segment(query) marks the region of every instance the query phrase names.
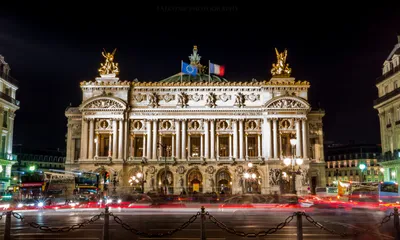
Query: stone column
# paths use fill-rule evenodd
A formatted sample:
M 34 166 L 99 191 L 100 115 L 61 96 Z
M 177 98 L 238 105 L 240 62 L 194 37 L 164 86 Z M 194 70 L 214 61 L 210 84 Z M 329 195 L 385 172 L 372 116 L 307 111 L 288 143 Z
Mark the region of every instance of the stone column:
M 95 150 L 95 157 L 98 158 L 99 154 L 99 150 L 100 138 L 99 134 L 96 134 Z
M 260 134 L 256 135 L 258 136 L 257 141 L 257 145 L 258 149 L 257 154 L 258 152 L 258 158 L 261 158 L 261 138 Z
M 117 137 L 118 135 L 117 126 L 118 128 L 117 124 L 117 120 L 113 120 L 113 139 L 112 143 L 113 147 L 112 154 L 112 158 L 115 159 L 117 158 L 118 144 L 117 139 L 118 141 Z
M 178 120 L 175 121 L 176 138 L 175 141 L 176 139 L 176 152 L 175 152 L 177 160 L 178 159 L 180 159 L 180 145 L 181 143 L 180 138 L 181 134 L 180 129 L 180 121 Z
M 124 141 L 123 147 L 124 145 L 124 150 L 123 159 L 127 159 L 128 158 L 130 154 L 128 149 L 129 143 L 128 144 L 128 139 L 131 139 L 127 136 L 129 135 L 128 120 L 125 119 L 123 123 L 124 123 L 124 129 L 123 133 L 124 139 L 123 143 Z
M 308 128 L 307 126 L 308 124 L 306 119 L 303 119 L 302 122 L 302 126 L 303 148 L 303 156 L 301 156 L 305 159 L 308 159 L 308 141 L 309 143 L 308 134 Z
M 135 139 L 133 134 L 131 134 L 130 137 L 130 157 L 134 157 L 135 156 L 134 147 L 134 141 Z
M 248 149 L 249 149 L 248 142 L 248 135 L 246 132 L 245 137 L 245 153 L 246 151 L 245 157 L 248 161 L 249 157 L 249 155 L 248 152 L 249 154 Z
M 273 150 L 272 146 L 273 146 L 272 136 L 271 132 L 272 133 L 271 121 L 270 119 L 266 119 L 266 142 L 261 144 L 265 144 L 267 149 L 267 158 L 272 158 L 273 154 Z
M 263 117 L 261 125 L 262 141 L 262 155 L 266 160 L 268 157 L 268 153 L 267 136 L 267 119 Z
M 186 129 L 186 119 L 182 120 L 182 147 L 181 151 L 182 153 L 181 155 L 182 159 L 186 159 L 187 158 L 186 153 L 186 146 L 187 148 L 186 143 L 187 136 Z
M 203 161 L 204 157 L 204 143 L 203 145 L 204 138 L 203 134 L 201 134 L 200 141 L 200 157 Z
M 151 142 L 151 122 L 149 119 L 146 123 L 146 133 L 147 131 L 146 138 L 146 156 L 147 160 L 151 159 L 151 149 L 152 151 Z
M 153 120 L 153 125 L 152 130 L 153 134 L 152 141 L 152 159 L 155 160 L 157 159 L 157 135 L 158 131 L 157 124 L 157 120 Z
M 237 120 L 233 120 L 233 159 L 234 157 L 236 161 L 238 157 L 238 129 L 237 124 L 238 126 Z
M 204 120 L 204 138 L 205 136 L 204 144 L 205 148 L 204 157 L 207 159 L 209 159 L 209 122 L 208 120 Z
M 110 133 L 109 136 L 109 146 L 108 153 L 108 157 L 112 157 L 112 151 L 113 141 L 112 143 L 113 136 L 112 135 L 114 134 Z
M 142 153 L 142 157 L 145 158 L 146 156 L 146 134 L 143 135 L 143 140 Z
M 123 149 L 124 151 L 123 144 L 123 136 L 124 138 L 123 129 L 123 120 L 119 120 L 118 123 L 119 121 L 118 138 L 118 159 L 123 159 Z
M 241 118 L 239 121 L 239 159 L 242 160 L 244 159 L 244 148 L 243 144 L 244 136 L 244 122 Z
M 87 138 L 88 124 L 86 119 L 83 119 L 82 122 L 81 140 L 81 150 L 80 159 L 87 159 Z
M 15 112 L 10 110 L 9 113 L 9 117 L 8 134 L 8 145 L 6 145 L 7 150 L 8 148 L 7 152 L 12 153 L 13 151 L 12 146 L 13 148 L 13 138 L 14 124 Z M 1 134 L 0 137 L 1 139 Z M 1 125 L 0 127 L 2 127 Z
M 301 149 L 302 149 L 301 142 L 301 123 L 300 121 L 302 120 L 297 119 L 296 122 L 296 152 L 295 156 L 300 156 L 298 157 L 302 156 Z
M 233 151 L 232 146 L 233 148 L 232 143 L 232 134 L 229 134 L 229 159 L 232 159 L 232 149 Z
M 93 159 L 93 151 L 94 147 L 93 149 L 94 137 L 94 119 L 90 119 L 89 122 L 89 148 L 88 146 L 89 153 L 89 157 L 87 158 L 92 159 Z
M 273 153 L 273 157 L 276 159 L 278 159 L 279 155 L 278 157 L 278 121 L 277 119 L 273 119 L 273 149 L 274 147 Z
M 210 157 L 213 161 L 215 158 L 215 120 L 211 119 L 213 120 L 210 120 L 210 150 L 211 155 Z
M 219 154 L 221 152 L 219 151 L 220 147 L 219 137 L 220 137 L 218 133 L 216 137 L 217 138 L 216 149 L 216 156 L 218 160 L 220 156 Z
M 175 150 L 176 152 L 175 147 L 175 136 L 176 135 L 172 134 L 171 138 L 171 142 L 172 154 L 173 159 L 175 156 Z
M 188 158 L 189 160 L 192 155 L 191 152 L 191 136 L 189 133 L 188 138 Z

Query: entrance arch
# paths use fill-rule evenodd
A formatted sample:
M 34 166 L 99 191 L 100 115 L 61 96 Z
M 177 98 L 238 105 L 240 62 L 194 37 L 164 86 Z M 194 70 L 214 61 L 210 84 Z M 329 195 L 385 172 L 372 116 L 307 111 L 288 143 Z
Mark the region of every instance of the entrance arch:
M 100 174 L 99 175 L 99 183 L 98 181 L 99 189 L 104 192 L 110 191 L 108 190 L 113 187 L 114 181 L 118 180 L 113 178 L 116 178 L 116 171 L 113 169 L 105 166 L 101 166 L 92 172 Z
M 174 192 L 174 188 L 173 173 L 169 170 L 165 171 L 165 169 L 161 169 L 158 173 L 158 175 L 157 179 L 159 192 L 165 194 L 173 194 Z
M 226 168 L 220 168 L 216 174 L 217 191 L 222 194 L 231 194 L 232 192 L 232 180 L 231 175 L 228 169 Z
M 190 193 L 202 193 L 203 191 L 203 181 L 202 175 L 198 168 L 193 168 L 195 169 L 190 170 L 187 175 L 188 191 Z

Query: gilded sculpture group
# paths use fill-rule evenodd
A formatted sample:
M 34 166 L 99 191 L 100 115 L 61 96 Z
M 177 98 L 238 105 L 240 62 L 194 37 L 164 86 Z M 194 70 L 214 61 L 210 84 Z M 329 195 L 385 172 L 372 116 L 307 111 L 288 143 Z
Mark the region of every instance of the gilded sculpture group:
M 291 73 L 291 69 L 286 61 L 287 55 L 287 51 L 286 49 L 281 53 L 275 48 L 277 59 L 277 63 L 272 64 L 271 74 L 274 76 L 278 76 L 289 77 Z M 101 67 L 99 69 L 100 75 L 105 77 L 110 76 L 115 77 L 119 73 L 119 69 L 118 64 L 113 62 L 116 49 L 111 53 L 107 52 L 104 50 L 102 54 L 105 59 L 105 63 L 101 63 Z M 195 46 L 194 51 L 194 56 L 193 54 L 190 56 L 191 64 L 199 64 L 200 58 L 197 54 L 197 46 Z

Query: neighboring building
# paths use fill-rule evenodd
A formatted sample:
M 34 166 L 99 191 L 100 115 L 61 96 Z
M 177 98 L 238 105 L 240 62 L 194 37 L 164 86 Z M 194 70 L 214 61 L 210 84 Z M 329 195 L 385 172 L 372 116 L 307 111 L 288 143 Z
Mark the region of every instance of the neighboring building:
M 398 42 L 383 64 L 382 75 L 377 80 L 376 86 L 378 89 L 378 98 L 374 102 L 374 108 L 378 110 L 378 112 L 380 123 L 380 128 L 382 148 L 382 162 L 381 164 L 384 168 L 385 181 L 393 181 L 400 182 L 400 36 L 398 36 Z
M 367 182 L 377 182 L 383 180 L 383 174 L 380 169 L 379 160 L 381 153 L 381 146 L 374 144 L 350 144 L 346 145 L 342 144 L 333 144 L 325 146 L 325 151 L 326 155 L 325 159 L 326 163 L 326 181 L 329 186 L 337 185 L 338 180 L 344 181 Z M 365 164 L 365 169 L 361 170 L 360 165 Z
M 18 81 L 10 76 L 10 66 L 5 62 L 4 57 L 0 55 L 0 125 L 1 129 L 0 146 L 0 193 L 8 189 L 10 184 L 11 170 L 13 164 L 16 163 L 16 157 L 12 151 L 15 111 L 19 109 L 19 102 L 16 98 L 16 92 L 18 88 Z
M 104 190 L 110 189 L 111 176 L 117 176 L 119 191 L 131 191 L 135 187 L 140 187 L 142 179 L 131 181 L 136 176 L 145 175 L 144 191 L 166 191 L 170 194 L 178 194 L 182 192 L 218 192 L 222 190 L 227 193 L 288 191 L 288 180 L 282 188 L 279 184 L 280 179 L 289 180 L 291 168 L 283 166 L 283 156 L 293 156 L 290 138 L 295 138 L 295 155 L 304 159 L 301 169 L 301 176 L 296 178 L 296 190 L 306 192 L 307 187 L 326 186 L 323 140 L 322 118 L 325 114 L 323 110 L 312 110 L 308 100 L 309 81 L 297 81 L 290 75 L 291 71 L 286 63 L 286 53 L 277 53 L 278 63 L 273 65 L 271 72 L 273 76 L 270 80 L 258 81 L 234 82 L 213 74 L 207 75 L 208 71 L 201 64 L 196 45 L 190 58 L 190 65 L 183 71 L 188 72 L 196 68 L 198 73 L 192 75 L 179 73 L 158 82 L 121 81 L 116 76 L 118 65 L 113 62 L 113 54 L 103 53 L 106 61 L 99 70 L 101 76 L 92 81 L 84 81 L 80 84 L 83 94 L 83 100 L 79 107 L 68 107 L 65 113 L 68 120 L 66 169 L 100 173 L 100 187 Z

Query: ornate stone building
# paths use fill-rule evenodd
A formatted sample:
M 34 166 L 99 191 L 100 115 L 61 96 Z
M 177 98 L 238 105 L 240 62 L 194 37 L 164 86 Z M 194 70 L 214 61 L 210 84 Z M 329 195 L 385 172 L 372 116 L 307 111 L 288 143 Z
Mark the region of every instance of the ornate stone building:
M 192 54 L 189 58 L 192 66 L 198 69 L 197 75 L 177 74 L 158 82 L 122 81 L 117 77 L 118 65 L 113 62 L 113 54 L 103 53 L 106 61 L 99 70 L 101 76 L 92 81 L 84 81 L 80 84 L 83 94 L 83 100 L 79 107 L 69 107 L 65 113 L 68 120 L 66 169 L 90 172 L 100 172 L 100 187 L 104 188 L 109 183 L 105 180 L 107 171 L 112 176 L 116 173 L 119 191 L 130 191 L 135 187 L 141 188 L 143 182 L 144 191 L 168 191 L 168 193 L 221 191 L 233 193 L 253 192 L 268 193 L 276 191 L 286 191 L 290 169 L 283 164 L 283 158 L 294 154 L 303 159 L 296 185 L 298 192 L 310 186 L 326 186 L 322 122 L 324 111 L 311 109 L 308 99 L 309 82 L 296 80 L 290 76 L 291 71 L 286 63 L 286 53 L 277 53 L 278 62 L 273 67 L 271 79 L 262 81 L 232 82 L 220 76 L 206 74 L 205 67 L 200 64 L 200 57 L 195 46 Z M 291 137 L 297 139 L 294 153 L 290 142 Z
M 378 162 L 381 155 L 381 147 L 376 144 L 333 144 L 325 146 L 326 158 L 325 157 L 326 165 L 326 170 L 327 184 L 330 186 L 337 186 L 337 180 L 344 181 L 369 182 L 377 182 L 383 180 L 383 174 L 382 169 Z M 360 167 L 361 163 L 365 165 L 365 169 L 361 170 Z
M 394 181 L 399 182 L 400 178 L 399 171 L 400 173 L 400 94 L 400 36 L 398 36 L 398 42 L 393 49 L 383 64 L 382 75 L 377 80 L 376 86 L 378 89 L 378 98 L 374 102 L 374 108 L 378 110 L 380 124 L 380 128 L 382 149 L 382 160 L 381 164 L 384 168 L 385 181 Z
M 14 124 L 15 111 L 19 110 L 19 102 L 16 98 L 16 92 L 18 88 L 18 81 L 10 76 L 10 68 L 9 63 L 5 62 L 4 57 L 0 55 L 0 127 L 1 131 L 0 140 L 0 192 L 7 190 L 10 184 L 11 171 L 12 165 L 16 163 L 17 157 L 12 153 Z

